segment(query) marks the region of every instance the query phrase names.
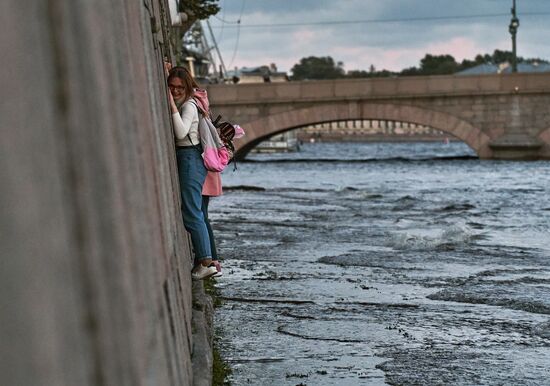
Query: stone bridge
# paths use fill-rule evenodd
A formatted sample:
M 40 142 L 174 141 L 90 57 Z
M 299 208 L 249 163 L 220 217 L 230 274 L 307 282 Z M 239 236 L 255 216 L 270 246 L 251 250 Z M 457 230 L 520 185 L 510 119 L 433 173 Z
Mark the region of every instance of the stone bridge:
M 243 126 L 248 134 L 242 139 L 237 141 L 237 155 L 240 160 L 260 142 L 276 134 L 313 124 L 337 121 L 372 119 L 413 123 L 428 126 L 445 132 L 465 142 L 483 159 L 550 159 L 550 73 L 532 74 L 483 75 L 477 76 L 439 76 L 311 81 L 233 85 L 210 85 L 208 89 L 213 111 Z

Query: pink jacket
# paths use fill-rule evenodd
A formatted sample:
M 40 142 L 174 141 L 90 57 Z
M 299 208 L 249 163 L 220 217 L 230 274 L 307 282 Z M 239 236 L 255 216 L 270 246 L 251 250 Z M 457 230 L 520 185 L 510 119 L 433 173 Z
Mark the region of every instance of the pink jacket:
M 219 172 L 208 171 L 205 182 L 203 186 L 202 195 L 211 197 L 218 196 L 222 195 L 222 186 L 221 177 Z
M 205 182 L 203 186 L 202 195 L 207 196 L 213 197 L 222 195 L 222 185 L 220 173 L 216 172 L 208 171 L 207 176 Z M 194 92 L 193 96 L 198 105 L 201 110 L 207 114 L 209 113 L 209 103 L 206 90 L 196 89 Z

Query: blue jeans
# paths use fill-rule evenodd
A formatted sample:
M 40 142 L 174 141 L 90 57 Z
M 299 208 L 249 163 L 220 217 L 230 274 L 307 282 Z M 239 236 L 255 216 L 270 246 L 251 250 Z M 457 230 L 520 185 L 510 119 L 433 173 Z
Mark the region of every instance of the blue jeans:
M 211 258 L 210 240 L 208 230 L 202 210 L 202 189 L 207 173 L 199 148 L 191 147 L 178 148 L 176 152 L 182 205 L 181 209 L 185 228 L 190 234 L 192 242 L 195 258 L 195 264 L 202 260 Z
M 218 260 L 217 250 L 216 248 L 215 241 L 208 215 L 208 209 L 210 196 L 203 196 L 202 199 L 202 210 L 205 221 L 207 228 L 210 240 L 210 244 L 212 256 L 213 261 L 214 260 Z

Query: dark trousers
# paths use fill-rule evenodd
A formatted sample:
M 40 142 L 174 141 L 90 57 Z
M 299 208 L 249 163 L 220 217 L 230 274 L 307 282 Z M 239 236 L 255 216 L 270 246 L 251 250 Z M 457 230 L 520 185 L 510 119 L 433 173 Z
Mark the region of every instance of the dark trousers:
M 216 247 L 215 240 L 209 219 L 208 212 L 209 200 L 210 196 L 202 196 L 202 208 L 201 208 L 208 232 L 210 241 L 210 247 L 213 261 L 214 260 L 218 260 L 217 250 Z

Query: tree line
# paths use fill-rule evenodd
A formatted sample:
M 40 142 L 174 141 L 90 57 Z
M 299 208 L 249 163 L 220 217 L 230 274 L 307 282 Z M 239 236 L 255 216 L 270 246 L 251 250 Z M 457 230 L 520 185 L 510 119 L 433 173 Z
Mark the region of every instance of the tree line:
M 406 68 L 399 72 L 391 71 L 383 69 L 379 71 L 372 64 L 368 70 L 357 70 L 345 71 L 343 61 L 335 62 L 333 58 L 329 56 L 323 57 L 310 56 L 302 59 L 292 67 L 292 80 L 352 78 L 365 78 L 399 76 L 439 75 L 452 74 L 482 64 L 498 64 L 512 61 L 513 54 L 509 51 L 504 51 L 496 49 L 492 54 L 478 54 L 473 60 L 465 59 L 458 63 L 452 55 L 435 55 L 427 54 L 421 59 L 418 68 L 417 66 Z M 546 60 L 537 58 L 529 58 L 517 57 L 517 63 L 550 63 Z

